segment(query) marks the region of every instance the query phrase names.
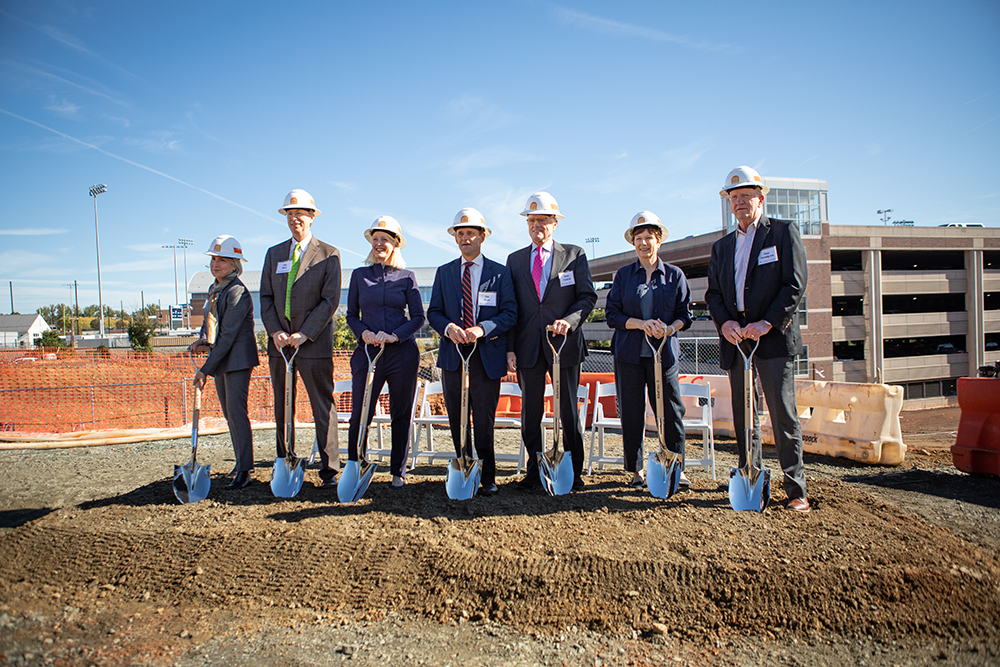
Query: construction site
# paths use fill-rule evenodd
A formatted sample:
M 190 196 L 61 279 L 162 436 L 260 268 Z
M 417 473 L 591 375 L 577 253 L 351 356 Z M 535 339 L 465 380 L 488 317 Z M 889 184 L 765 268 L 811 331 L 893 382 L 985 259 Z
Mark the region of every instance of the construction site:
M 236 492 L 224 490 L 235 456 L 213 392 L 204 392 L 197 460 L 211 469 L 212 485 L 205 501 L 181 505 L 172 491 L 173 467 L 191 459 L 191 362 L 186 355 L 65 350 L 25 362 L 23 351 L 2 358 L 0 416 L 3 425 L 0 556 L 0 664 L 52 665 L 381 665 L 394 659 L 422 665 L 689 665 L 996 664 L 1000 655 L 1000 478 L 960 472 L 951 458 L 962 411 L 952 407 L 894 413 L 902 460 L 872 463 L 807 452 L 806 468 L 812 512 L 805 516 L 783 509 L 784 493 L 776 482 L 765 512 L 733 512 L 722 484 L 736 464 L 736 445 L 719 418 L 712 438 L 715 466 L 688 467 L 693 487 L 664 501 L 629 486 L 620 464 L 600 462 L 622 455 L 620 431 L 602 428 L 603 453 L 590 449 L 591 471 L 584 490 L 557 497 L 518 490 L 520 434 L 517 428 L 498 429 L 498 495 L 455 502 L 445 494 L 446 461 L 427 454 L 454 450 L 447 427 L 428 425 L 420 434 L 404 492 L 390 492 L 384 465 L 359 503 L 341 504 L 311 466 L 296 498 L 275 498 L 268 485 L 274 458 L 273 402 L 264 359 L 250 383 L 256 466 L 251 486 Z M 296 438 L 302 456 L 314 438 L 306 393 L 299 391 Z M 705 431 L 688 433 L 688 460 L 702 457 Z M 765 447 L 765 465 L 780 475 L 773 447 Z M 346 352 L 336 363 L 338 380 L 349 377 Z M 590 405 L 585 446 L 591 448 L 594 406 Z M 338 411 L 349 410 L 350 393 L 338 396 Z M 709 376 L 690 380 L 721 389 Z M 879 437 L 886 444 L 894 439 L 891 427 Z M 727 399 L 713 402 L 722 417 Z M 434 375 L 429 362 L 420 375 Z

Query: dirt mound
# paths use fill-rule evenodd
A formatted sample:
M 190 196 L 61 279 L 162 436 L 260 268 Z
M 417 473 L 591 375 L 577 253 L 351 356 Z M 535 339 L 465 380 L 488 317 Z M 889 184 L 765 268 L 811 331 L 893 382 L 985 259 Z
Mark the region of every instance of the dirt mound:
M 10 532 L 0 544 L 0 591 L 7 600 L 33 595 L 42 581 L 46 596 L 70 606 L 187 605 L 222 614 L 377 620 L 391 613 L 439 620 L 483 620 L 548 632 L 575 625 L 615 633 L 636 628 L 647 632 L 659 624 L 690 640 L 707 642 L 730 635 L 864 635 L 889 641 L 904 636 L 955 639 L 993 637 L 1000 624 L 1000 569 L 996 556 L 834 479 L 811 481 L 812 513 L 803 517 L 776 506 L 762 515 L 732 512 L 725 492 L 707 480 L 666 503 L 622 487 L 620 474 L 603 473 L 583 492 L 556 498 L 520 492 L 505 484 L 498 496 L 457 504 L 447 500 L 441 480 L 420 481 L 395 494 L 378 482 L 358 505 L 341 506 L 327 493 L 307 486 L 295 501 L 277 501 L 263 482 L 239 497 L 238 504 L 218 503 L 225 480 L 215 479 L 210 500 L 191 506 L 177 506 L 167 481 L 156 482 L 121 496 L 51 513 Z

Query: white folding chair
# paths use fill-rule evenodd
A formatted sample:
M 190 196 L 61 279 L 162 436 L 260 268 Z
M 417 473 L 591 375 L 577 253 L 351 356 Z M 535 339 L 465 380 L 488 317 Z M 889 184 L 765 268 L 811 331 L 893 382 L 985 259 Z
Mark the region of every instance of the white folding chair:
M 577 391 L 578 413 L 578 426 L 581 436 L 586 431 L 585 426 L 587 407 L 589 403 L 589 385 L 578 385 Z M 542 452 L 548 448 L 547 429 L 553 426 L 553 417 L 547 410 L 543 415 L 541 423 L 542 447 Z M 553 396 L 553 389 L 551 384 L 547 384 L 544 395 L 545 399 L 551 399 Z
M 702 458 L 696 459 L 685 458 L 685 467 L 698 466 L 709 468 L 712 474 L 712 480 L 716 479 L 714 452 L 714 434 L 712 422 L 712 400 L 709 386 L 695 383 L 680 383 L 682 401 L 685 405 L 685 417 L 683 421 L 685 432 L 700 431 L 702 436 L 703 452 Z
M 350 396 L 352 389 L 352 380 L 340 380 L 335 382 L 333 394 L 334 405 L 336 405 L 338 395 L 346 393 Z M 350 410 L 342 411 L 337 410 L 337 416 L 338 430 L 343 429 L 347 432 L 349 428 Z M 307 463 L 312 466 L 319 453 L 318 444 L 318 438 L 314 438 L 313 447 Z M 348 449 L 345 447 L 339 447 L 339 451 L 342 456 L 348 456 Z
M 616 398 L 616 383 L 609 383 L 601 384 L 598 380 L 595 384 L 595 398 L 593 418 L 591 428 L 590 449 L 589 456 L 588 475 L 592 474 L 593 465 L 597 462 L 599 469 L 603 470 L 605 464 L 613 464 L 624 465 L 624 457 L 610 457 L 605 455 L 604 442 L 604 431 L 608 428 L 621 429 L 621 422 L 619 417 L 606 417 L 602 398 Z M 596 458 L 594 453 L 595 435 L 597 439 L 598 451 Z
M 429 399 L 435 396 L 443 397 L 443 387 L 441 381 L 430 381 L 425 384 L 419 410 L 413 421 L 414 430 L 413 449 L 411 456 L 411 469 L 415 467 L 418 457 L 422 456 L 431 461 L 438 458 L 450 459 L 455 457 L 454 451 L 438 451 L 434 450 L 433 433 L 434 425 L 450 427 L 448 414 L 435 415 Z M 421 434 L 426 429 L 425 441 L 427 446 L 425 450 L 420 450 Z
M 517 473 L 520 474 L 526 463 L 526 452 L 523 440 L 521 440 L 518 454 L 505 454 L 495 453 L 495 461 L 504 461 L 517 462 Z M 501 382 L 500 394 L 501 402 L 504 397 L 521 399 L 521 391 L 518 383 L 505 382 Z M 495 416 L 495 428 L 510 427 L 514 427 L 520 430 L 521 425 L 520 416 L 515 417 L 509 416 Z
M 378 427 L 377 434 L 378 448 L 368 450 L 369 457 L 389 458 L 391 454 L 391 415 L 383 409 L 381 401 L 376 404 L 375 413 L 372 420 L 372 425 Z M 417 411 L 419 404 L 421 381 L 418 377 L 415 381 L 415 391 L 410 413 L 410 425 L 408 437 L 411 449 L 413 445 L 414 435 L 413 418 Z M 386 425 L 390 427 L 390 442 L 388 447 L 384 441 L 383 429 Z M 388 395 L 389 391 L 387 382 L 383 387 L 378 398 Z

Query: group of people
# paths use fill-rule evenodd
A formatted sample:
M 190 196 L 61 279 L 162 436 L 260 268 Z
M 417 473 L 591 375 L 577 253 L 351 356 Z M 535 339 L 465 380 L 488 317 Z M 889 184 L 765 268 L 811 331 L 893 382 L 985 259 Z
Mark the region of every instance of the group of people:
M 494 446 L 494 420 L 503 376 L 515 372 L 522 392 L 521 433 L 529 459 L 525 476 L 515 486 L 523 491 L 539 488 L 546 384 L 554 363 L 547 337 L 558 339 L 561 387 L 576 388 L 587 350 L 581 326 L 598 301 L 587 258 L 582 248 L 553 239 L 562 216 L 555 198 L 540 191 L 530 196 L 523 211 L 531 244 L 508 255 L 505 265 L 483 256 L 483 243 L 492 233 L 480 211 L 461 208 L 449 229 L 461 256 L 437 269 L 426 319 L 442 338 L 437 360 L 456 454 L 460 455 L 462 360 L 469 374 L 468 437 L 482 463 L 480 496 L 497 494 Z M 802 456 L 801 432 L 795 408 L 793 363 L 802 346 L 796 314 L 807 280 L 805 253 L 796 225 L 764 215 L 764 197 L 769 190 L 755 170 L 740 166 L 729 173 L 720 195 L 728 200 L 739 227 L 713 245 L 706 302 L 720 334 L 721 366 L 729 372 L 741 468 L 746 464 L 742 403 L 744 377 L 735 347 L 745 341 L 760 341 L 754 362 L 771 415 L 790 510 L 808 512 Z M 618 270 L 607 298 L 607 325 L 614 330 L 611 344 L 629 485 L 640 488 L 645 482 L 640 454 L 644 438 L 646 396 L 655 405 L 654 355 L 661 349 L 666 447 L 683 458 L 685 434 L 679 382 L 677 333 L 691 326 L 690 290 L 683 271 L 658 257 L 669 230 L 654 213 L 643 210 L 633 217 L 623 235 L 636 252 L 636 261 Z M 341 263 L 338 250 L 312 236 L 311 226 L 320 212 L 308 192 L 293 189 L 278 212 L 285 214 L 292 237 L 266 251 L 260 287 L 261 318 L 268 334 L 268 355 L 277 424 L 284 422 L 284 350 L 297 349 L 296 366 L 303 379 L 315 419 L 322 488 L 336 487 L 340 465 L 336 409 L 333 402 L 333 316 L 339 304 Z M 368 364 L 366 345 L 385 348 L 374 369 L 373 396 L 388 383 L 391 425 L 390 489 L 404 488 L 419 352 L 414 338 L 426 320 L 414 273 L 405 269 L 401 251 L 407 245 L 399 222 L 381 215 L 364 233 L 372 248 L 363 266 L 351 272 L 346 319 L 359 344 L 351 359 L 353 401 L 348 436 L 349 459 L 356 460 L 361 420 L 372 421 L 375 403 L 361 416 Z M 257 365 L 251 296 L 239 278 L 244 257 L 236 239 L 221 235 L 208 248 L 215 283 L 209 291 L 201 335 L 191 349 L 210 352 L 194 379 L 200 387 L 213 376 L 237 455 L 230 490 L 249 485 L 254 462 L 247 404 L 251 369 Z M 584 450 L 575 391 L 562 391 L 559 404 L 565 449 L 573 459 L 573 490 L 583 489 Z M 755 414 L 753 455 L 760 466 L 759 426 Z M 285 456 L 284 432 L 276 428 L 277 457 Z M 691 484 L 682 474 L 681 488 Z

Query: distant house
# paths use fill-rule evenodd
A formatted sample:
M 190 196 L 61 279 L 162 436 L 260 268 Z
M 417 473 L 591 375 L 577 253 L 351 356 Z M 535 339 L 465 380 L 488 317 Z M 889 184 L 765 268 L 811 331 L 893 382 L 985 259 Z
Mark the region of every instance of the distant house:
M 33 347 L 37 339 L 41 337 L 43 333 L 51 328 L 38 313 L 27 315 L 0 315 L 0 347 L 12 348 L 19 347 Z

